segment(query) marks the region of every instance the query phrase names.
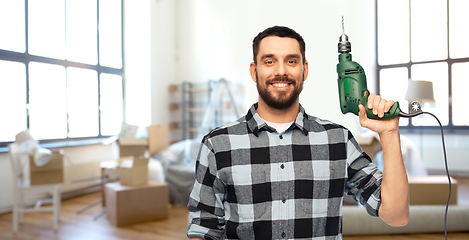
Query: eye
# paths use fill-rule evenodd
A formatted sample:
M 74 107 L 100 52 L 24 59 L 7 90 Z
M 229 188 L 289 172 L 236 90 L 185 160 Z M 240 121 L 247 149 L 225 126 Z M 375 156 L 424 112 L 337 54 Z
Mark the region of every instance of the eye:
M 291 64 L 295 64 L 296 62 L 296 60 L 289 60 L 288 63 Z
M 268 60 L 264 62 L 266 63 L 264 64 L 266 64 L 270 65 L 274 63 L 272 60 Z

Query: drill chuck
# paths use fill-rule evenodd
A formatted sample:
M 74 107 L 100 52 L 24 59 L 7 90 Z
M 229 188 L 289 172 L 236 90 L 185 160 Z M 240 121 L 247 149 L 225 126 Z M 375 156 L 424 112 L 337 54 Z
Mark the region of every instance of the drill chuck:
M 341 53 L 350 53 L 351 51 L 351 44 L 348 40 L 348 36 L 346 34 L 342 34 L 339 38 L 338 48 L 338 52 Z

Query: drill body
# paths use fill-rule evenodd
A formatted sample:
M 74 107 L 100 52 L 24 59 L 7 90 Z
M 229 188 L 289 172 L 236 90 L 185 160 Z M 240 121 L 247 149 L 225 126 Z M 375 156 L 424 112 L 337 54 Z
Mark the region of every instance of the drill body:
M 351 49 L 351 45 L 346 34 L 342 34 L 339 40 L 338 48 L 340 53 L 338 59 L 339 61 L 337 65 L 338 85 L 340 104 L 341 110 L 343 114 L 351 112 L 358 116 L 359 110 L 359 105 L 362 104 L 365 108 L 367 113 L 367 117 L 371 119 L 391 119 L 399 116 L 401 111 L 398 102 L 394 103 L 390 110 L 381 118 L 373 114 L 371 109 L 367 108 L 367 102 L 369 94 L 367 87 L 366 76 L 363 68 L 356 62 L 352 61 Z

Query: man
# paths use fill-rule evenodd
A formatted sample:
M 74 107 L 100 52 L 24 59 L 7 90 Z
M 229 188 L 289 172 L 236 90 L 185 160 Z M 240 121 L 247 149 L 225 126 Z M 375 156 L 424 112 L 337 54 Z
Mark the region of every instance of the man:
M 385 164 L 383 172 L 379 171 L 346 128 L 336 124 L 306 114 L 299 102 L 299 96 L 308 74 L 308 63 L 305 58 L 305 43 L 301 36 L 290 28 L 275 26 L 262 31 L 253 41 L 254 62 L 250 66 L 250 72 L 259 92 L 258 102 L 251 107 L 246 116 L 231 124 L 213 130 L 203 138 L 196 165 L 196 180 L 188 204 L 190 219 L 187 235 L 192 239 L 342 239 L 342 226 L 341 209 L 344 192 L 352 196 L 363 205 L 370 215 L 380 217 L 391 226 L 402 226 L 408 223 L 409 205 L 408 182 L 400 148 L 398 119 L 386 120 L 371 120 L 366 117 L 364 106 L 360 106 L 359 118 L 361 125 L 378 133 L 381 141 Z M 395 102 L 382 99 L 378 95 L 370 94 L 367 107 L 373 110 L 374 114 L 382 117 Z

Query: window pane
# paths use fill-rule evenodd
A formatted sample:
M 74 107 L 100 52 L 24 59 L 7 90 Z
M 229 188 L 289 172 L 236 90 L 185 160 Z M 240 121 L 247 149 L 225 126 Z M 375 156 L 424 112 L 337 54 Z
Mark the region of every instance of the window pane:
M 96 0 L 67 0 L 66 5 L 66 40 L 67 60 L 91 64 L 97 64 L 97 4 Z
M 393 1 L 377 1 L 378 19 L 378 61 L 380 65 L 402 63 L 408 63 L 410 58 L 409 35 L 409 0 L 395 0 Z
M 3 35 L 0 38 L 0 49 L 2 49 L 19 52 L 25 52 L 25 16 L 24 1 L 0 0 L 0 33 Z
M 452 65 L 452 109 L 453 125 L 469 125 L 469 112 L 466 110 L 467 108 L 466 100 L 467 88 L 469 80 L 467 73 L 467 71 L 469 68 L 469 62 L 464 63 L 456 63 Z
M 403 112 L 408 112 L 408 103 L 405 99 L 405 95 L 407 87 L 408 79 L 408 72 L 407 68 L 390 68 L 388 69 L 382 69 L 380 72 L 380 95 L 384 98 L 390 100 L 398 101 L 400 107 Z M 405 118 L 401 118 L 399 123 L 402 125 L 408 125 L 409 120 Z
M 99 37 L 100 65 L 117 68 L 122 68 L 122 50 L 121 27 L 121 1 L 109 0 L 99 0 Z
M 411 0 L 411 57 L 412 61 L 439 60 L 448 58 L 447 49 L 447 0 Z
M 411 71 L 412 80 L 420 80 L 429 81 L 433 82 L 433 89 L 434 93 L 435 103 L 420 103 L 422 107 L 423 111 L 427 111 L 432 113 L 436 115 L 443 125 L 448 125 L 448 117 L 448 66 L 446 62 L 442 62 L 440 63 L 417 64 L 412 66 Z M 413 125 L 438 125 L 438 123 L 431 115 L 423 114 L 419 116 L 412 119 Z
M 101 122 L 101 135 L 115 135 L 119 134 L 122 125 L 123 119 L 123 101 L 122 80 L 121 76 L 117 75 L 109 74 L 100 74 L 100 91 L 101 95 L 100 100 Z
M 65 0 L 49 0 L 46 5 L 43 1 L 28 1 L 28 11 L 29 43 L 29 53 L 36 55 L 60 59 L 64 59 L 65 55 Z
M 67 123 L 66 100 L 66 92 L 65 69 L 63 66 L 48 64 L 33 62 L 29 63 L 29 79 L 30 87 L 29 92 L 30 100 L 29 106 L 30 120 L 30 130 L 32 135 L 37 139 L 46 139 L 67 138 Z
M 68 137 L 85 137 L 98 136 L 99 132 L 98 99 L 98 85 L 97 72 L 93 70 L 68 67 L 67 70 L 67 100 L 68 118 L 69 130 Z
M 467 42 L 469 38 L 469 32 L 467 26 L 469 22 L 467 16 L 467 11 L 469 8 L 469 1 L 465 0 L 449 0 L 449 14 L 450 12 L 449 21 L 449 28 L 450 46 L 449 44 L 450 52 L 450 58 L 456 58 L 469 57 L 469 47 L 467 47 Z
M 15 135 L 21 131 L 25 130 L 27 128 L 26 117 L 26 72 L 24 64 L 20 63 L 5 61 L 0 60 L 0 110 L 2 117 L 0 117 L 0 141 L 15 141 Z

